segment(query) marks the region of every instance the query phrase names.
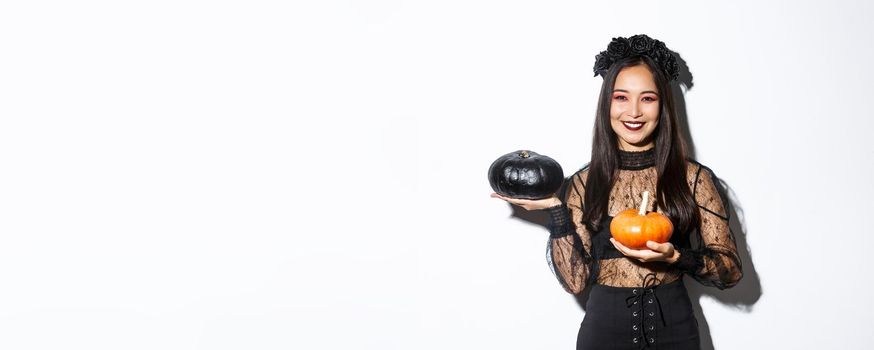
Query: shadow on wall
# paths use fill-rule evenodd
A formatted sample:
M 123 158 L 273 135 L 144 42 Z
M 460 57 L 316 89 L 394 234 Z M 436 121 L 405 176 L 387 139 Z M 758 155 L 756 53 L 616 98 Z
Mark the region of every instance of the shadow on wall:
M 763 293 L 759 277 L 753 264 L 752 255 L 746 239 L 747 233 L 745 222 L 743 222 L 743 207 L 734 201 L 736 197 L 726 195 L 733 192 L 730 186 L 718 177 L 718 170 L 714 169 L 713 173 L 717 178 L 716 185 L 722 197 L 725 201 L 727 212 L 731 215 L 729 224 L 736 241 L 738 253 L 741 259 L 743 278 L 735 287 L 724 290 L 703 286 L 689 276 L 685 276 L 685 283 L 698 322 L 701 341 L 701 349 L 706 350 L 715 350 L 709 324 L 704 316 L 700 301 L 701 297 L 706 295 L 722 304 L 729 306 L 739 311 L 748 313 L 752 311 L 752 307 L 760 298 Z M 684 140 L 688 146 L 688 157 L 695 159 L 695 147 L 689 132 L 688 121 L 685 105 L 684 93 L 678 84 L 672 84 L 678 119 Z M 546 227 L 550 220 L 544 211 L 528 211 L 523 208 L 508 203 L 513 211 L 512 217 Z M 692 86 L 692 78 L 684 60 L 678 57 L 678 61 L 681 66 L 679 81 L 690 90 Z M 580 307 L 584 310 L 590 289 L 588 285 L 581 294 L 575 296 Z
M 719 178 L 718 171 L 712 170 L 716 178 L 715 184 L 721 196 L 725 200 L 726 210 L 730 215 L 729 227 L 735 238 L 744 276 L 737 285 L 732 288 L 724 290 L 704 286 L 696 282 L 692 281 L 690 277 L 686 276 L 686 285 L 699 325 L 702 349 L 707 350 L 714 350 L 709 324 L 704 316 L 701 306 L 700 300 L 703 295 L 707 295 L 721 303 L 747 313 L 751 312 L 753 306 L 760 298 L 763 293 L 762 288 L 758 274 L 753 263 L 751 250 L 747 242 L 747 232 L 743 208 L 740 203 L 736 203 L 736 197 L 727 195 L 734 193 L 726 182 Z M 681 135 L 688 146 L 688 156 L 697 160 L 695 145 L 691 136 L 686 109 L 685 96 L 679 85 L 684 84 L 689 91 L 693 85 L 692 76 L 685 61 L 677 55 L 680 66 L 679 84 L 672 85 L 672 91 L 676 105 L 677 119 L 682 131 Z

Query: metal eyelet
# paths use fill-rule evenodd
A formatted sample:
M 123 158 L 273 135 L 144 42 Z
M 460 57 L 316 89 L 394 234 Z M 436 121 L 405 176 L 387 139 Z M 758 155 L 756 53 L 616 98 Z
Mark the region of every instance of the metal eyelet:
M 638 330 L 638 326 L 637 325 L 633 325 L 633 330 Z
M 633 341 L 635 344 L 638 343 L 638 338 L 634 337 L 636 338 L 633 338 Z
M 635 293 L 635 296 L 638 292 L 638 290 L 637 289 L 633 289 L 632 291 L 634 295 Z
M 637 310 L 636 312 L 635 310 L 632 315 L 636 317 L 638 314 Z
M 655 341 L 655 339 L 654 338 L 650 338 L 650 343 L 654 343 Z
M 649 329 L 652 330 L 654 330 L 654 326 L 650 325 Z
M 653 299 L 649 299 L 648 302 L 648 303 L 652 304 L 653 303 Z
M 637 304 L 639 302 L 637 301 L 636 301 L 632 304 Z
M 653 312 L 649 312 L 649 316 L 654 316 L 654 313 Z

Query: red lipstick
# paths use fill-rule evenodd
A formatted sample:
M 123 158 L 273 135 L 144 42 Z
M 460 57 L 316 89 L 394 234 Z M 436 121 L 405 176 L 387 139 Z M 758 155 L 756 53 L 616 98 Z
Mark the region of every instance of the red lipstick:
M 639 125 L 637 126 L 632 126 L 627 122 L 622 122 L 622 123 L 626 128 L 627 129 L 632 131 L 636 131 L 641 129 L 645 123 L 639 123 Z

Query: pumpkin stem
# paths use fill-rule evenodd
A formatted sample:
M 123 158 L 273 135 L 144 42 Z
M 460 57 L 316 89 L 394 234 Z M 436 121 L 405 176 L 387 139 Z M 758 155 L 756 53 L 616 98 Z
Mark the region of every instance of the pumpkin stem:
M 645 215 L 646 213 L 647 203 L 649 198 L 649 192 L 644 190 L 643 194 L 643 198 L 639 211 L 639 215 Z
M 530 157 L 528 152 L 523 150 L 521 154 L 521 157 L 526 158 Z

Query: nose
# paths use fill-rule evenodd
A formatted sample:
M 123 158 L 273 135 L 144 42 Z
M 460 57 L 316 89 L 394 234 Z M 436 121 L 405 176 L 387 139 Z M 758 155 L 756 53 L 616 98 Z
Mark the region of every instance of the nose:
M 632 101 L 630 107 L 629 111 L 631 115 L 630 116 L 634 118 L 639 118 L 642 114 L 640 111 L 639 101 Z

